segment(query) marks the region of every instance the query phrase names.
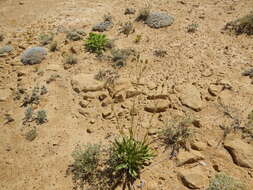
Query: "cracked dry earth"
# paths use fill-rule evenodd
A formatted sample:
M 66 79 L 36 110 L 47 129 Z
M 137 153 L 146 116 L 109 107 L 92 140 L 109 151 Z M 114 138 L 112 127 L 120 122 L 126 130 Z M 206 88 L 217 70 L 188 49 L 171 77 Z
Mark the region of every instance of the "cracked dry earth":
M 248 121 L 248 115 L 253 109 L 253 85 L 250 77 L 243 76 L 241 73 L 253 67 L 253 36 L 229 34 L 223 31 L 225 24 L 249 13 L 253 5 L 253 0 L 181 0 L 150 0 L 151 10 L 166 12 L 175 18 L 174 23 L 170 26 L 159 29 L 153 29 L 141 22 L 134 22 L 135 32 L 127 36 L 118 32 L 122 23 L 135 20 L 137 13 L 132 15 L 124 15 L 125 9 L 130 7 L 139 10 L 145 6 L 144 1 L 124 0 L 19 0 L 0 0 L 0 31 L 5 38 L 0 43 L 0 48 L 6 45 L 12 46 L 12 51 L 0 57 L 0 190 L 72 190 L 74 186 L 71 176 L 66 176 L 66 170 L 73 161 L 71 154 L 77 144 L 99 143 L 107 147 L 119 134 L 116 125 L 116 119 L 111 108 L 112 102 L 116 102 L 115 107 L 121 124 L 126 127 L 130 123 L 129 115 L 134 100 L 136 105 L 136 111 L 141 119 L 138 132 L 142 134 L 148 128 L 150 119 L 153 115 L 152 126 L 149 132 L 149 138 L 156 141 L 151 145 L 155 149 L 156 155 L 151 164 L 142 171 L 140 180 L 135 181 L 135 189 L 156 190 L 178 190 L 199 189 L 204 190 L 208 187 L 209 181 L 217 172 L 221 171 L 242 181 L 249 190 L 253 190 L 253 138 L 244 134 Z M 134 85 L 142 66 L 128 59 L 126 65 L 120 68 L 115 68 L 109 59 L 100 59 L 84 50 L 83 40 L 75 41 L 66 40 L 65 30 L 82 29 L 88 34 L 94 25 L 102 20 L 104 15 L 110 13 L 115 26 L 103 33 L 113 40 L 118 48 L 132 48 L 139 52 L 142 59 L 148 60 L 138 86 Z M 156 140 L 160 130 L 164 129 L 166 122 L 178 116 L 196 118 L 197 125 L 191 126 L 194 131 L 194 138 L 188 151 L 181 149 L 175 159 L 170 159 L 170 149 L 165 149 L 161 141 Z M 26 89 L 29 93 L 35 86 L 46 87 L 47 93 L 41 95 L 39 104 L 34 106 L 35 110 L 46 110 L 48 121 L 40 126 L 33 122 L 24 123 L 24 115 L 26 108 L 21 106 L 23 95 L 18 100 L 17 89 Z M 58 44 L 58 50 L 51 53 L 46 45 L 47 55 L 40 64 L 32 65 L 21 64 L 20 58 L 25 49 L 39 45 L 38 36 L 42 33 L 54 33 L 54 39 Z M 120 93 L 112 100 L 100 81 L 96 81 L 94 77 L 98 72 L 109 69 L 119 73 L 119 78 L 116 83 L 116 88 L 120 89 Z M 77 64 L 66 66 L 63 56 L 71 50 L 77 58 Z M 37 136 L 33 141 L 27 140 L 26 135 L 31 128 L 36 128 Z M 187 26 L 193 23 L 199 24 L 195 33 L 187 33 Z M 224 126 L 235 126 L 237 130 L 233 130 L 224 136 Z M 155 56 L 156 49 L 168 52 L 162 56 Z M 137 35 L 141 35 L 140 43 L 133 43 Z M 151 112 L 157 112 L 154 116 Z

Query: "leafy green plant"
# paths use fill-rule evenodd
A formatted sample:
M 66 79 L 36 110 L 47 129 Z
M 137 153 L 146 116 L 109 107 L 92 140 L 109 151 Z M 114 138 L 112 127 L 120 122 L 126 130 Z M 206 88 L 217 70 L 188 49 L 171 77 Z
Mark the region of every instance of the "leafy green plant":
M 90 33 L 88 37 L 85 42 L 85 47 L 87 50 L 87 51 L 98 54 L 102 54 L 105 50 L 107 46 L 109 41 L 106 36 L 107 35 L 102 34 Z
M 115 140 L 112 147 L 112 151 L 110 157 L 111 166 L 115 172 L 117 172 L 120 176 L 124 177 L 128 180 L 126 181 L 131 181 L 139 176 L 140 172 L 140 171 L 154 156 L 148 144 L 144 141 L 139 141 L 134 139 L 133 137 L 124 136 L 123 135 L 122 140 Z
M 83 186 L 85 180 L 92 181 L 96 175 L 100 160 L 101 148 L 102 147 L 98 144 L 89 144 L 83 147 L 78 146 L 74 151 L 72 154 L 73 160 L 74 158 L 74 162 L 69 168 L 73 174 L 73 177 L 74 181 L 79 183 L 79 185 Z
M 193 133 L 191 128 L 189 127 L 192 123 L 193 122 L 189 119 L 184 119 L 182 120 L 176 121 L 172 121 L 166 128 L 166 129 L 161 132 L 161 137 L 167 147 L 172 147 L 171 158 L 175 157 L 179 151 L 180 148 L 183 148 L 188 149 L 187 145 L 191 139 Z
M 39 110 L 37 113 L 37 115 L 35 119 L 37 124 L 42 124 L 46 122 L 47 122 L 47 115 L 45 110 Z
M 219 173 L 215 175 L 214 178 L 211 179 L 209 186 L 207 189 L 208 190 L 246 190 L 244 185 L 239 181 L 238 181 L 232 177 L 225 175 L 227 174 L 221 173 Z

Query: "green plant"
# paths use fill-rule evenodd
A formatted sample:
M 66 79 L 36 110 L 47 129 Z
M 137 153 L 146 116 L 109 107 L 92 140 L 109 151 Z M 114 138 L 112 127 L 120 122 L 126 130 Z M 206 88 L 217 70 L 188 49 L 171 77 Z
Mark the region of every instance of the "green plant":
M 176 120 L 171 122 L 166 128 L 166 129 L 161 132 L 161 136 L 160 136 L 166 145 L 168 147 L 172 147 L 171 158 L 175 157 L 179 151 L 180 148 L 182 147 L 186 149 L 188 149 L 188 144 L 191 139 L 193 133 L 191 128 L 190 127 L 191 123 L 192 125 L 192 120 L 188 119 L 181 119 L 178 121 Z
M 141 40 L 142 39 L 142 35 L 140 33 L 138 36 L 137 34 L 134 40 L 134 43 L 138 44 Z
M 40 91 L 39 87 L 34 87 L 32 91 L 31 95 L 30 95 L 27 93 L 24 98 L 23 101 L 22 105 L 20 106 L 25 106 L 33 104 L 39 104 L 39 91 Z
M 84 180 L 93 181 L 93 180 L 96 175 L 100 160 L 101 148 L 102 147 L 98 144 L 89 144 L 83 147 L 78 146 L 74 151 L 72 154 L 73 160 L 74 158 L 74 162 L 70 167 L 70 169 L 73 174 L 73 178 L 75 182 L 79 182 L 79 185 L 83 186 Z
M 211 179 L 209 186 L 207 189 L 208 190 L 245 190 L 245 186 L 239 181 L 223 173 L 219 173 L 215 175 L 214 178 Z
M 154 156 L 149 145 L 145 141 L 141 141 L 135 140 L 132 136 L 128 137 L 129 136 L 124 136 L 123 135 L 122 140 L 115 140 L 113 144 L 111 153 L 110 158 L 110 162 L 111 166 L 115 172 L 116 172 L 121 176 L 126 178 L 126 181 L 131 181 L 135 179 L 139 176 L 140 172 L 140 171 Z
M 109 41 L 106 36 L 107 35 L 102 34 L 90 33 L 88 37 L 85 42 L 85 47 L 87 50 L 87 51 L 98 54 L 102 54 L 105 50 L 107 46 Z
M 187 26 L 187 31 L 188 33 L 192 33 L 196 32 L 199 26 L 198 24 L 194 23 Z
M 28 122 L 32 120 L 33 116 L 33 111 L 32 107 L 28 107 L 25 111 L 25 113 L 24 122 Z
M 46 122 L 47 122 L 47 115 L 45 110 L 39 110 L 37 113 L 37 115 L 35 119 L 37 124 L 42 124 Z

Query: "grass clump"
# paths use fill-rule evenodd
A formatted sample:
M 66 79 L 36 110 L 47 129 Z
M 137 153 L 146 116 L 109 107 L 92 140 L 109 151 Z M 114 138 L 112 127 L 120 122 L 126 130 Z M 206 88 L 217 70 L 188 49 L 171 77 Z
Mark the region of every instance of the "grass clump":
M 37 115 L 35 119 L 37 124 L 42 124 L 46 122 L 47 122 L 47 115 L 45 110 L 39 110 L 37 113 Z
M 253 12 L 251 12 L 251 13 L 243 17 L 231 22 L 227 23 L 225 27 L 225 30 L 234 31 L 237 35 L 245 33 L 245 34 L 249 35 L 253 35 Z
M 94 180 L 99 165 L 100 159 L 101 150 L 101 146 L 97 144 L 89 144 L 83 147 L 78 146 L 72 154 L 73 160 L 74 158 L 74 162 L 69 168 L 73 174 L 73 178 L 74 182 L 79 184 L 82 188 L 85 180 L 92 181 Z
M 222 173 L 219 173 L 215 175 L 214 178 L 211 179 L 209 186 L 207 189 L 208 190 L 246 190 L 245 186 L 239 181 L 238 181 L 232 177 L 228 176 L 227 175 Z
M 189 119 L 182 119 L 184 120 L 175 121 L 171 122 L 167 127 L 166 129 L 161 132 L 161 137 L 167 147 L 172 147 L 171 156 L 171 158 L 175 157 L 178 153 L 180 149 L 181 148 L 188 149 L 189 142 L 191 141 L 192 135 L 193 133 L 191 128 L 190 127 L 191 123 L 192 125 L 192 121 Z
M 149 145 L 145 141 L 141 141 L 135 140 L 132 136 L 128 137 L 129 136 L 124 136 L 123 135 L 122 140 L 115 140 L 112 147 L 110 158 L 110 164 L 113 170 L 122 178 L 123 178 L 126 183 L 134 181 L 138 176 L 139 178 L 140 170 L 145 167 L 144 166 L 148 164 L 148 163 L 154 156 Z
M 86 50 L 92 53 L 101 54 L 102 54 L 104 50 L 105 51 L 107 46 L 109 42 L 109 41 L 106 36 L 107 35 L 102 34 L 90 33 L 88 37 L 85 42 L 85 46 Z

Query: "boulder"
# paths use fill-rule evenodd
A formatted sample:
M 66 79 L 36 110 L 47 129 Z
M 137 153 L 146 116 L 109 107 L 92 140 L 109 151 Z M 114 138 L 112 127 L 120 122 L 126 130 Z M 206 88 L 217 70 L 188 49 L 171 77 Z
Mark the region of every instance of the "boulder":
M 190 151 L 183 151 L 179 152 L 179 153 L 177 157 L 177 165 L 178 167 L 186 164 L 191 164 L 199 161 L 204 159 L 204 157 L 200 152 L 194 151 L 188 152 Z
M 99 81 L 95 79 L 93 74 L 86 74 L 83 73 L 73 76 L 71 82 L 73 90 L 77 92 L 77 93 L 82 92 L 92 92 L 99 91 L 103 89 L 105 85 L 105 82 L 101 81 Z
M 45 60 L 45 58 L 47 54 L 46 50 L 44 48 L 40 47 L 32 47 L 34 48 L 30 48 L 24 51 L 24 52 L 21 56 L 21 62 L 25 65 L 30 65 L 37 64 L 41 63 L 44 58 Z
M 180 95 L 180 100 L 182 104 L 196 111 L 201 111 L 201 110 L 203 107 L 203 103 L 201 97 L 201 95 L 199 91 L 196 87 L 191 84 L 184 84 L 186 85 L 182 85 L 178 87 L 177 86 L 177 91 L 179 91 Z
M 239 166 L 249 168 L 253 168 L 253 146 L 250 144 L 245 143 L 245 142 L 238 138 L 227 138 L 224 143 L 224 147 L 227 149 L 231 156 L 235 164 L 236 164 Z
M 173 17 L 168 15 L 167 13 L 161 12 L 153 12 L 155 13 L 150 13 L 146 20 L 145 21 L 145 25 L 146 23 L 149 27 L 154 28 L 158 28 L 156 29 L 172 25 L 174 21 L 174 18 Z

